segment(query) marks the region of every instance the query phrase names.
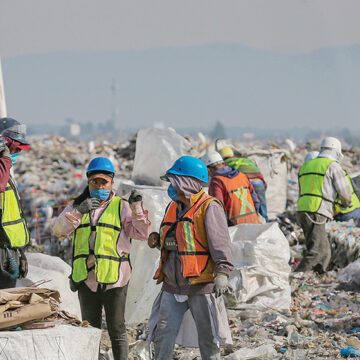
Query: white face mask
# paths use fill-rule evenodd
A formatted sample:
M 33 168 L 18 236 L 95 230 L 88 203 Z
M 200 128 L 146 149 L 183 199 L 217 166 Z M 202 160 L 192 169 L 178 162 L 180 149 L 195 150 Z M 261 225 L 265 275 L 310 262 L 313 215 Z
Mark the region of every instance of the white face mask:
M 338 152 L 337 153 L 337 162 L 340 163 L 342 161 L 343 157 L 344 157 L 342 153 Z

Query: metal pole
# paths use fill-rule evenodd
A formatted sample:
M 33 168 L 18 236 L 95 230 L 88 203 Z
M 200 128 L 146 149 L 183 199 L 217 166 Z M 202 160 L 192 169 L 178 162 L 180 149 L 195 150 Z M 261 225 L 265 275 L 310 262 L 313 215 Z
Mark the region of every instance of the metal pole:
M 5 94 L 3 78 L 1 60 L 1 56 L 0 58 L 0 118 L 5 117 L 7 117 L 7 111 L 6 107 Z

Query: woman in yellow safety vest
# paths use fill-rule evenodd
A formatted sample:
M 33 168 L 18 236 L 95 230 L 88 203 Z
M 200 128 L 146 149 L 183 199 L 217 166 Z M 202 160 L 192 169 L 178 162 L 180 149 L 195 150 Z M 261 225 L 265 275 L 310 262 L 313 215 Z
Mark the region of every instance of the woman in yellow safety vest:
M 150 230 L 150 222 L 147 215 L 147 211 L 143 211 L 142 196 L 136 191 L 132 191 L 128 201 L 116 196 L 112 189 L 115 171 L 110 159 L 99 157 L 90 161 L 87 171 L 88 185 L 82 194 L 70 205 L 63 212 L 55 221 L 53 228 L 55 235 L 62 238 L 72 235 L 73 251 L 72 273 L 70 279 L 70 285 L 73 291 L 78 291 L 78 295 L 83 319 L 88 321 L 94 327 L 101 328 L 102 316 L 102 307 L 104 307 L 106 316 L 107 326 L 112 344 L 112 349 L 115 360 L 124 360 L 128 358 L 128 345 L 124 317 L 127 288 L 130 277 L 131 269 L 129 261 L 130 247 L 130 237 L 139 240 L 147 240 Z

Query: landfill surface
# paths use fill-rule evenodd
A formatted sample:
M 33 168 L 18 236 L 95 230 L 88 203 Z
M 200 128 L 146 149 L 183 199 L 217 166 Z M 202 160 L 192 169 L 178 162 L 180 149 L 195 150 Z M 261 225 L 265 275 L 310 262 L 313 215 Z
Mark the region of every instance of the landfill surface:
M 290 274 L 290 280 L 292 298 L 290 310 L 281 312 L 270 309 L 257 310 L 252 308 L 250 304 L 242 310 L 228 308 L 228 314 L 234 345 L 222 348 L 222 356 L 226 359 L 336 359 L 360 354 L 360 309 L 358 291 L 360 284 L 360 265 L 355 261 L 359 258 L 360 246 L 360 229 L 354 221 L 343 223 L 333 221 L 326 224 L 328 238 L 332 247 L 332 258 L 329 271 L 321 276 L 312 272 Z M 32 150 L 22 152 L 14 169 L 19 190 L 31 235 L 31 246 L 28 251 L 45 253 L 60 257 L 71 265 L 71 239 L 57 239 L 51 232 L 51 222 L 86 186 L 86 165 L 95 156 L 108 156 L 114 163 L 116 171 L 115 186 L 124 180 L 130 180 L 135 158 L 136 136 L 120 143 L 88 143 L 56 136 L 37 136 L 30 138 Z M 318 150 L 319 142 L 310 142 L 299 146 L 290 140 L 280 143 L 261 143 L 257 144 L 239 143 L 231 143 L 231 146 L 244 154 L 264 150 L 284 149 L 284 157 L 281 161 L 286 161 L 287 176 L 287 185 L 285 210 L 273 217 L 289 242 L 291 254 L 290 264 L 293 270 L 301 258 L 304 247 L 304 239 L 301 228 L 297 225 L 295 219 L 298 190 L 297 174 L 307 152 L 311 150 Z M 146 359 L 145 350 L 147 329 L 145 323 L 141 323 L 136 326 L 128 327 L 128 332 L 130 347 L 130 359 Z M 342 165 L 357 183 L 360 172 L 360 149 L 345 147 Z M 190 155 L 199 156 L 212 143 L 200 133 L 198 138 L 186 137 L 190 145 L 187 151 Z M 198 349 L 184 348 L 177 346 L 174 353 L 174 359 L 201 359 Z M 111 359 L 110 341 L 105 330 L 101 345 L 101 352 L 104 359 Z

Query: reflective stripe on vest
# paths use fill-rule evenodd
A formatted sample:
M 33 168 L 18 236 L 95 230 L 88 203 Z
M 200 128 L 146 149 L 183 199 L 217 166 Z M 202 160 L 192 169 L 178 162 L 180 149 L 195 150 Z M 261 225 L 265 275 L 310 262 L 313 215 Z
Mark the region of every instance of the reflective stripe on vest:
M 258 224 L 260 223 L 258 217 L 251 194 L 249 181 L 247 177 L 244 173 L 239 173 L 238 175 L 232 178 L 216 175 L 214 176 L 222 182 L 229 196 L 230 200 L 230 208 L 226 209 L 229 222 L 234 225 L 244 223 L 253 223 Z
M 117 251 L 117 245 L 122 226 L 121 221 L 122 199 L 115 195 L 99 218 L 96 224 L 92 225 L 90 221 L 90 217 L 88 213 L 82 216 L 81 225 L 73 232 L 73 258 L 72 279 L 76 282 L 80 282 L 86 280 L 88 275 L 87 260 L 90 254 L 95 255 L 95 273 L 98 282 L 102 284 L 112 284 L 117 282 L 119 277 L 119 269 L 121 261 L 127 261 L 129 256 L 120 257 Z M 96 231 L 96 236 L 94 249 L 92 252 L 89 247 L 89 240 L 92 231 Z
M 178 253 L 181 263 L 182 275 L 189 280 L 190 284 L 213 282 L 216 274 L 216 269 L 215 264 L 210 256 L 205 227 L 205 216 L 207 208 L 212 201 L 217 201 L 222 207 L 222 204 L 215 198 L 208 196 L 203 189 L 200 193 L 195 195 L 196 200 L 191 208 L 179 219 L 177 219 L 178 209 L 178 204 L 175 202 L 170 203 L 160 228 L 161 250 L 161 260 L 157 271 L 154 277 L 160 283 L 163 279 L 162 267 L 167 258 L 168 251 L 164 247 L 166 235 L 169 231 L 175 231 L 178 248 Z
M 29 243 L 30 237 L 27 227 L 26 221 L 22 210 L 18 193 L 15 187 L 11 181 L 9 181 L 4 192 L 0 194 L 1 208 L 1 245 L 12 248 L 21 248 L 25 246 Z
M 299 172 L 299 178 L 300 196 L 298 202 L 298 211 L 305 211 L 314 213 L 318 211 L 323 201 L 325 201 L 333 203 L 333 200 L 324 198 L 322 191 L 323 191 L 324 177 L 326 173 L 328 168 L 333 161 L 328 158 L 316 158 L 303 164 Z
M 343 208 L 340 206 L 341 202 L 340 198 L 337 197 L 334 204 L 334 213 L 336 214 L 340 213 L 345 214 L 350 212 L 356 209 L 360 208 L 360 201 L 354 190 L 354 187 L 352 181 L 350 177 L 345 170 L 344 173 L 345 174 L 350 186 L 352 194 L 352 202 L 351 200 L 352 205 L 351 207 Z

